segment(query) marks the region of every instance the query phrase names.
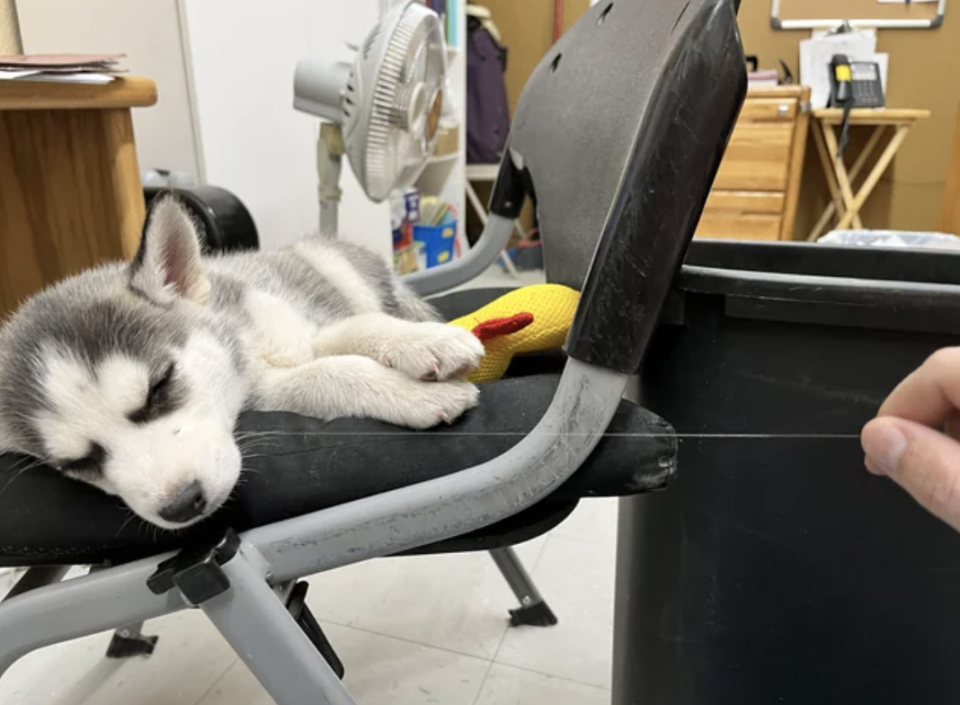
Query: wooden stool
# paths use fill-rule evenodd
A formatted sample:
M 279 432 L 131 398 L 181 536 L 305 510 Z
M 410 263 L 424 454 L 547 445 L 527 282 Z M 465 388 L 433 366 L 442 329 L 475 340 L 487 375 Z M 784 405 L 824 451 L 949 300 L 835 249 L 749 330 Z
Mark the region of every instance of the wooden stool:
M 853 109 L 850 114 L 850 126 L 870 126 L 874 128 L 864 148 L 848 172 L 842 159 L 838 157 L 839 145 L 835 129 L 843 124 L 843 112 L 840 108 L 814 109 L 813 134 L 814 140 L 831 194 L 832 200 L 808 236 L 809 241 L 817 241 L 835 214 L 839 219 L 835 229 L 863 228 L 859 212 L 895 156 L 910 130 L 918 120 L 930 117 L 930 111 L 915 109 Z M 876 150 L 888 128 L 894 133 L 870 172 L 864 180 L 858 192 L 854 194 L 852 185 Z
M 157 97 L 155 83 L 144 78 L 121 78 L 104 85 L 43 82 L 0 81 L 0 318 L 16 308 L 21 301 L 46 285 L 104 261 L 133 258 L 138 247 L 145 214 L 130 108 L 155 104 Z

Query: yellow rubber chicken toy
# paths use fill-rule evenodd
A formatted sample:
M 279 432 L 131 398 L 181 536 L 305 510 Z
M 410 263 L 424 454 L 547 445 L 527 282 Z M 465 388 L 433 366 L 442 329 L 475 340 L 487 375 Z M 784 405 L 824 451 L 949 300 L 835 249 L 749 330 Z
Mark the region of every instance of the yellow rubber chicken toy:
M 449 323 L 472 332 L 484 345 L 486 353 L 478 369 L 468 376 L 469 382 L 480 383 L 499 379 L 506 371 L 514 355 L 561 348 L 565 341 L 579 301 L 579 293 L 571 288 L 554 284 L 541 284 L 521 288 L 504 295 L 475 312 Z

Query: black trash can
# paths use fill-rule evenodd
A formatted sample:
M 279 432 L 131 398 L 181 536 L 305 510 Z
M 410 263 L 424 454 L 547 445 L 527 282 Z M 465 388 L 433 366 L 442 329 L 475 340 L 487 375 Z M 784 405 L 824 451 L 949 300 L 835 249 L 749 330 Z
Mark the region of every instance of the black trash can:
M 642 403 L 684 434 L 709 434 L 680 441 L 679 476 L 665 492 L 624 500 L 621 506 L 616 594 L 614 705 L 771 705 L 776 704 L 953 705 L 960 702 L 960 536 L 929 515 L 888 480 L 865 471 L 857 434 L 895 384 L 939 347 L 960 344 L 960 254 L 760 243 L 694 242 L 641 374 Z

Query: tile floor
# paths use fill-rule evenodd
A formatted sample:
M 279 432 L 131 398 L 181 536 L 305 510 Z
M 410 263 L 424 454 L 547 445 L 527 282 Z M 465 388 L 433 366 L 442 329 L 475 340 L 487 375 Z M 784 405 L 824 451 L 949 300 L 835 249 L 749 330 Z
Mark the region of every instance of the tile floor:
M 377 560 L 311 578 L 310 604 L 347 668 L 346 684 L 359 705 L 607 705 L 610 696 L 616 503 L 612 500 L 585 500 L 571 517 L 549 534 L 519 547 L 518 553 L 559 618 L 559 625 L 548 629 L 508 627 L 507 610 L 516 606 L 513 596 L 487 553 Z M 272 705 L 272 701 L 216 631 L 196 612 L 185 612 L 147 624 L 147 632 L 162 637 L 153 658 L 116 662 L 102 657 L 110 634 L 102 634 L 39 651 L 21 660 L 0 681 L 1 705 Z M 542 272 L 522 272 L 519 282 L 495 266 L 468 286 L 514 286 L 542 282 Z M 0 574 L 0 595 L 8 577 Z
M 517 548 L 520 556 L 561 621 L 550 629 L 508 627 L 507 610 L 517 605 L 487 553 L 377 560 L 311 578 L 311 606 L 347 667 L 346 684 L 358 703 L 408 705 L 604 705 L 610 702 L 614 554 L 617 505 L 614 500 L 586 500 L 571 517 L 551 533 Z M 102 634 L 41 650 L 19 661 L 0 682 L 0 702 L 4 705 L 271 705 L 272 701 L 233 652 L 198 612 L 185 612 L 147 624 L 148 633 L 161 635 L 153 658 L 118 662 L 103 657 L 109 634 Z

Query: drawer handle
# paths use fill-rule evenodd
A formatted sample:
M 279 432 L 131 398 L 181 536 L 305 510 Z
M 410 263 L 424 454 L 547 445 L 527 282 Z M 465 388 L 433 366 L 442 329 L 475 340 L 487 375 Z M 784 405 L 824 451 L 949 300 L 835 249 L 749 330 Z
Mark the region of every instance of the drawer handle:
M 789 104 L 780 104 L 778 107 L 778 112 L 779 116 L 784 117 L 788 116 L 790 112 L 790 108 Z

